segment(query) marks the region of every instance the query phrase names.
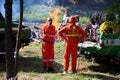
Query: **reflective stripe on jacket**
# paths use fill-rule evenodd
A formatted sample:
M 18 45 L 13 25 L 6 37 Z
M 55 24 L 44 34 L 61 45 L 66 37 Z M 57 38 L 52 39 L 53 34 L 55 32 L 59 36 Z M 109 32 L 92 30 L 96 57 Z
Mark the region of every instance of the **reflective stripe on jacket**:
M 70 24 L 61 29 L 58 33 L 61 38 L 66 40 L 66 42 L 72 44 L 72 43 L 76 45 L 76 43 L 77 45 L 79 41 L 83 41 L 86 36 L 85 30 L 84 32 L 79 26 L 75 25 L 72 25 Z
M 42 39 L 50 42 L 54 42 L 55 40 L 55 36 L 56 32 L 55 27 L 56 26 L 50 25 L 51 26 L 47 25 L 42 28 L 43 34 L 43 35 Z
M 78 34 L 66 34 L 67 37 L 78 37 L 80 35 Z

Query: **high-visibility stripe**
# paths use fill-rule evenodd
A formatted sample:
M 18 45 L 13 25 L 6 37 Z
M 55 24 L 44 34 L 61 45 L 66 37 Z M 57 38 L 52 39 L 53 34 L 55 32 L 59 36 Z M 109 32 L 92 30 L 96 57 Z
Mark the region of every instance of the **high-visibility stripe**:
M 43 35 L 51 37 L 57 37 L 55 35 L 45 34 L 43 34 Z
M 78 34 L 66 34 L 67 37 L 69 37 L 80 36 Z
M 49 59 L 49 61 L 54 61 L 54 59 Z
M 44 62 L 48 62 L 48 60 L 43 60 Z
M 46 60 L 45 59 L 42 61 L 46 62 L 50 61 L 54 61 L 54 59 L 50 59 Z

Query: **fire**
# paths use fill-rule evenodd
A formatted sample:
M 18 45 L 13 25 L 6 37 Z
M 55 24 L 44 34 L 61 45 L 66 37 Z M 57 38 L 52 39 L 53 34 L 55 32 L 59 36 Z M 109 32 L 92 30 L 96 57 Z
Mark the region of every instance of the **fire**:
M 57 31 L 59 27 L 59 20 L 58 16 L 61 12 L 61 10 L 59 9 L 55 9 L 55 11 L 53 12 L 49 12 L 49 14 L 52 18 L 53 16 L 53 24 L 56 28 Z

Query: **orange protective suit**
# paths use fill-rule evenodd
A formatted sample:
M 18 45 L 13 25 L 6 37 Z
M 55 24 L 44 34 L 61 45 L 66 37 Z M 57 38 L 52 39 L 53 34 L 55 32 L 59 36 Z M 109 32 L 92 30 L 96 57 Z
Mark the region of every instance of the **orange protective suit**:
M 70 17 L 69 22 L 69 24 L 60 30 L 58 33 L 61 38 L 66 40 L 65 46 L 64 59 L 64 71 L 67 71 L 69 66 L 69 59 L 71 55 L 72 58 L 72 71 L 76 71 L 77 57 L 77 53 L 78 45 L 77 45 L 79 41 L 83 41 L 86 36 L 86 34 L 79 26 L 75 25 L 75 17 L 71 16 L 73 17 Z
M 53 67 L 51 66 L 53 66 L 54 56 L 54 47 L 55 35 L 56 31 L 55 33 L 55 27 L 52 25 L 47 25 L 42 28 L 43 34 L 42 41 L 43 39 L 42 46 L 42 51 L 43 61 L 42 62 L 43 66 Z

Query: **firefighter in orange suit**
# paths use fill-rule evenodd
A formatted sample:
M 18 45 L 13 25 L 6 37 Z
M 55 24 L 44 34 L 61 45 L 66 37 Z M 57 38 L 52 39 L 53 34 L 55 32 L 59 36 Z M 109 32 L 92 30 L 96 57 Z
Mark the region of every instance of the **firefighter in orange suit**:
M 65 39 L 66 42 L 65 45 L 64 60 L 64 67 L 63 65 L 64 69 L 63 75 L 64 74 L 67 72 L 69 66 L 70 56 L 72 57 L 72 72 L 75 73 L 76 73 L 76 69 L 77 59 L 77 55 L 78 43 L 79 41 L 83 41 L 86 36 L 86 34 L 80 27 L 75 24 L 76 22 L 76 17 L 75 16 L 71 16 L 69 19 L 69 21 L 68 25 L 64 27 L 58 32 L 59 36 L 63 39 Z
M 52 25 L 52 20 L 53 22 L 52 18 L 48 18 L 47 21 L 47 23 L 44 27 L 43 25 L 42 32 L 42 42 L 43 40 L 42 45 L 42 55 L 43 61 L 42 59 L 43 70 L 46 71 L 52 72 L 54 69 L 53 68 L 54 54 L 54 47 L 55 35 L 56 33 L 55 26 Z

